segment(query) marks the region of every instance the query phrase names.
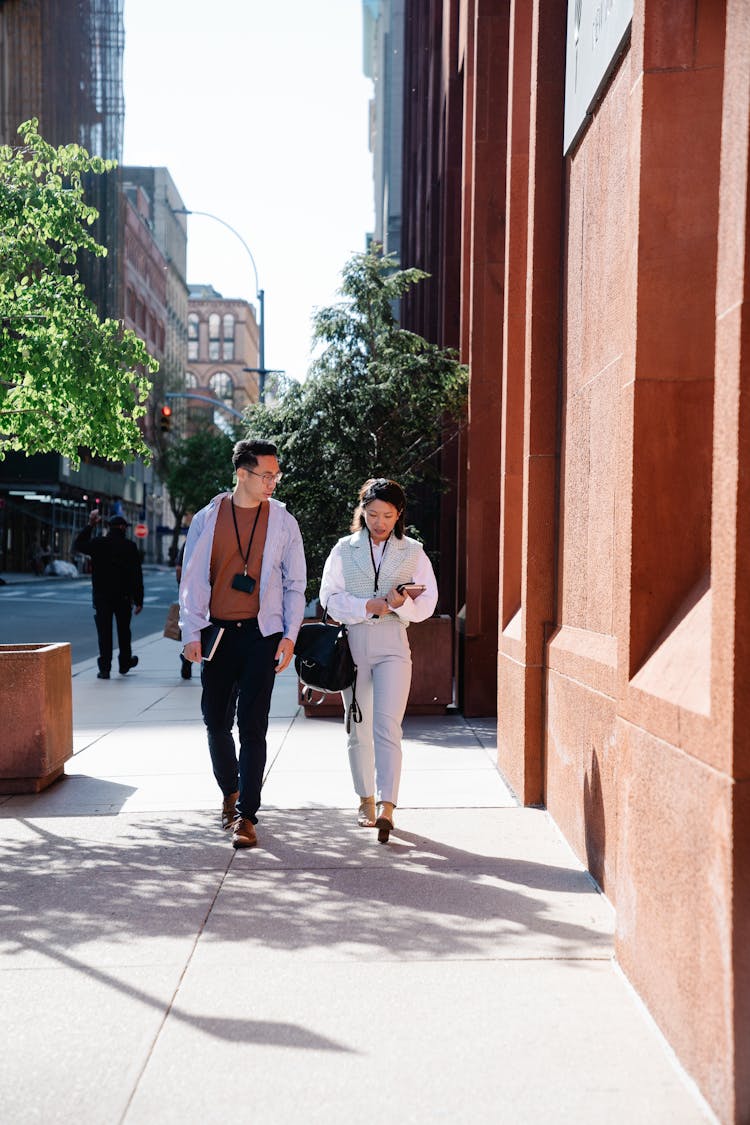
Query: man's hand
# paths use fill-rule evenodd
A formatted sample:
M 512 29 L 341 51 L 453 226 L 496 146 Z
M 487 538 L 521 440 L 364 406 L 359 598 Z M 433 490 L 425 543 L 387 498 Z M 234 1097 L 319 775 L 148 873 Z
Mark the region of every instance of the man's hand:
M 142 610 L 143 606 L 141 605 L 135 605 L 134 607 L 134 611 L 135 615 L 139 615 Z
M 279 642 L 275 657 L 276 663 L 275 671 L 277 674 L 285 669 L 291 661 L 294 654 L 294 644 L 289 638 L 285 637 Z
M 183 655 L 188 662 L 196 663 L 200 663 L 202 658 L 202 651 L 200 641 L 194 641 L 186 644 L 183 649 Z

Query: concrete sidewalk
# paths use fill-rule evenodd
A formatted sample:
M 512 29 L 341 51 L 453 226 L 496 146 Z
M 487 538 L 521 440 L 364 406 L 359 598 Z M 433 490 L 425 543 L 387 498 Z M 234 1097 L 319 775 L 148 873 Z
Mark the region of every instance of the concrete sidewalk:
M 543 811 L 520 808 L 494 766 L 494 721 L 468 723 L 460 717 L 407 719 L 401 800 L 390 844 L 378 845 L 375 831 L 358 829 L 340 721 L 305 718 L 297 707 L 294 675 L 282 674 L 274 692 L 258 849 L 235 852 L 218 825 L 220 799 L 211 774 L 199 710 L 200 682 L 180 680 L 177 645 L 154 636 L 136 646 L 141 664 L 128 676 L 98 682 L 94 660 L 74 669 L 75 754 L 63 779 L 41 795 L 0 798 L 0 996 L 6 1031 L 0 1067 L 3 1122 L 83 1125 L 252 1122 L 343 1122 L 393 1118 L 402 1123 L 689 1123 L 714 1121 L 612 960 L 612 910 Z

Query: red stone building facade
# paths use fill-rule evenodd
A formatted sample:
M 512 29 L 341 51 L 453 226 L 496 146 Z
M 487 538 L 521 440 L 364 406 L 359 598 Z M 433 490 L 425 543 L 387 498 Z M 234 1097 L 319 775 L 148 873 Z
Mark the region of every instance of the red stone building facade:
M 456 608 L 462 608 L 463 698 L 467 713 L 498 712 L 498 763 L 525 803 L 543 802 L 616 908 L 618 960 L 722 1122 L 750 1122 L 750 440 L 750 182 L 750 6 L 743 0 L 635 0 L 630 27 L 582 130 L 564 156 L 567 5 L 563 0 L 416 0 L 407 10 L 403 265 L 428 268 L 433 278 L 405 308 L 405 324 L 461 350 L 472 371 L 468 420 L 458 460 Z M 603 19 L 619 5 L 597 5 Z

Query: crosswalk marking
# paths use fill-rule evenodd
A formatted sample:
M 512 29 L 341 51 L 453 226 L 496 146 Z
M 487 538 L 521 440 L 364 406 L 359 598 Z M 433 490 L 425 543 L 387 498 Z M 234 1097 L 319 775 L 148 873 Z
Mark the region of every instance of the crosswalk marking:
M 30 602 L 47 601 L 54 599 L 55 604 L 66 605 L 91 605 L 91 593 L 89 589 L 72 596 L 60 597 L 55 591 L 47 593 L 36 592 Z M 163 595 L 154 594 L 145 596 L 143 604 L 151 606 L 158 605 L 166 610 L 169 603 L 165 601 Z M 26 596 L 21 590 L 15 589 L 11 591 L 0 591 L 0 601 L 20 600 Z

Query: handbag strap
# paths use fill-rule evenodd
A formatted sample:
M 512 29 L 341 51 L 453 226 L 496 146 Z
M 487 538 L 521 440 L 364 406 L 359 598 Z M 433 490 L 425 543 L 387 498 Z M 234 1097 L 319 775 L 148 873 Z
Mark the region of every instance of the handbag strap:
M 332 627 L 336 627 L 342 631 L 345 636 L 348 635 L 347 626 L 331 617 L 326 607 L 323 612 L 323 615 L 321 619 L 321 624 L 331 625 Z
M 348 735 L 351 729 L 351 722 L 360 723 L 362 720 L 362 714 L 361 709 L 356 699 L 357 667 L 355 664 L 354 669 L 354 677 L 352 685 L 352 700 L 346 712 L 346 729 Z
M 352 700 L 346 711 L 345 721 L 347 735 L 351 730 L 351 722 L 360 723 L 362 720 L 362 714 L 361 709 L 356 699 L 356 680 L 357 674 L 355 665 L 354 679 L 352 685 Z M 327 693 L 321 691 L 317 692 L 313 688 L 306 686 L 302 692 L 302 699 L 305 705 L 310 706 L 320 706 L 326 699 Z M 314 700 L 315 694 L 319 695 L 318 699 Z
M 304 704 L 308 706 L 319 706 L 327 699 L 327 693 L 321 690 L 317 690 L 309 686 L 305 686 L 301 693 Z M 319 699 L 314 699 L 314 695 L 319 695 Z

